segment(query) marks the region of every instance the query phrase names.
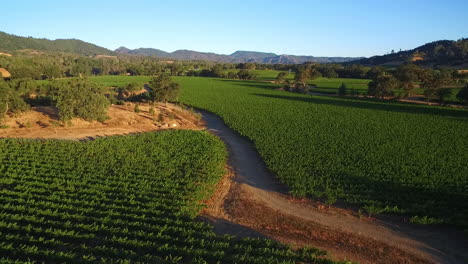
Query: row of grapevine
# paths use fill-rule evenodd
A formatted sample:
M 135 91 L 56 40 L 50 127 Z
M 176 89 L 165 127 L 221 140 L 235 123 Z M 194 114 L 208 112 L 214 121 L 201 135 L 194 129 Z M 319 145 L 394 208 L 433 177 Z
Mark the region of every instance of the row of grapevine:
M 188 77 L 177 78 L 182 87 L 181 102 L 214 112 L 223 118 L 227 124 L 242 135 L 251 139 L 268 166 L 284 184 L 288 184 L 293 195 L 311 197 L 323 197 L 331 203 L 339 199 L 360 205 L 372 213 L 390 212 L 428 218 L 435 222 L 444 222 L 468 227 L 468 110 L 398 103 L 360 98 L 342 98 L 304 95 L 275 90 L 275 85 L 261 82 L 228 80 Z
M 205 132 L 185 131 L 167 131 L 156 133 L 102 138 L 86 142 L 51 140 L 1 139 L 0 147 L 0 263 L 294 263 L 299 262 L 332 263 L 322 257 L 323 252 L 314 250 L 295 250 L 270 240 L 258 239 L 238 239 L 234 237 L 216 235 L 208 224 L 194 220 L 201 208 L 200 201 L 209 197 L 215 185 L 223 174 L 226 152 L 221 140 Z

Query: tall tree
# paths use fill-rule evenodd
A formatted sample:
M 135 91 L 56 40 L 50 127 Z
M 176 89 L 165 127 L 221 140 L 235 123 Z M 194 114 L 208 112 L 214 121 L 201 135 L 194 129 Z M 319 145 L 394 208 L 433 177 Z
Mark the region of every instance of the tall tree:
M 286 72 L 280 72 L 275 79 L 275 82 L 279 84 L 280 84 L 284 83 L 286 75 Z
M 403 90 L 403 96 L 407 97 L 412 95 L 415 93 L 415 89 L 414 82 L 418 81 L 418 77 L 419 77 L 421 71 L 420 67 L 414 64 L 401 64 L 396 70 L 394 75 L 400 83 L 400 85 Z
M 345 96 L 347 92 L 347 88 L 345 83 L 342 83 L 339 88 L 338 91 L 338 95 L 341 96 Z
M 451 94 L 451 90 L 444 88 L 452 80 L 452 76 L 450 72 L 451 71 L 444 70 L 440 71 L 426 71 L 423 79 L 421 83 L 421 88 L 424 89 L 424 94 L 428 100 L 433 99 L 438 100 L 441 105 L 444 104 L 446 97 Z
M 179 94 L 180 88 L 179 84 L 172 81 L 171 77 L 165 74 L 160 74 L 160 75 L 153 77 L 148 84 L 148 88 L 150 89 L 149 94 L 150 99 L 153 103 L 158 102 L 164 102 L 173 101 L 177 100 Z
M 107 111 L 110 104 L 109 100 L 105 96 L 106 91 L 103 87 L 86 79 L 75 79 L 67 80 L 66 84 L 65 82 L 55 81 L 51 84 L 50 93 L 56 101 L 56 106 L 59 110 L 59 114 L 62 121 L 69 121 L 74 117 L 78 117 L 87 120 L 96 120 L 102 122 L 107 119 Z
M 393 76 L 389 75 L 381 75 L 374 80 L 368 83 L 368 94 L 371 95 L 375 96 L 382 99 L 386 96 L 391 96 L 394 94 L 394 90 L 398 88 L 398 82 Z

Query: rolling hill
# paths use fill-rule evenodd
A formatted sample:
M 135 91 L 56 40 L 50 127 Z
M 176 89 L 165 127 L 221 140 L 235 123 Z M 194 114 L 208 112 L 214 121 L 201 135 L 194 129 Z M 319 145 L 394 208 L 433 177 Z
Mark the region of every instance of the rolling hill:
M 132 50 L 125 47 L 121 47 L 115 50 L 115 52 L 131 55 L 152 56 L 182 60 L 202 60 L 219 62 L 240 63 L 249 62 L 264 63 L 295 64 L 313 61 L 313 62 L 326 63 L 339 63 L 359 59 L 361 58 L 345 57 L 322 57 L 306 56 L 284 55 L 278 55 L 273 53 L 269 53 L 252 51 L 237 51 L 229 55 L 194 51 L 190 50 L 177 50 L 171 53 L 157 49 L 149 48 L 141 48 Z
M 56 39 L 58 40 L 41 39 L 29 37 L 23 37 L 10 34 L 4 32 L 0 32 L 0 52 L 10 52 L 12 51 L 28 49 L 45 52 L 57 52 L 55 51 L 72 53 L 89 56 L 100 54 L 101 55 L 115 55 L 115 52 L 93 44 L 76 39 Z
M 410 62 L 422 65 L 433 66 L 438 66 L 465 67 L 468 63 L 468 38 L 464 38 L 456 41 L 446 40 L 442 40 L 431 42 L 410 50 L 402 51 L 379 56 L 375 56 L 350 62 L 351 63 L 355 63 L 372 66 L 376 65 L 391 66 L 396 66 L 403 63 Z

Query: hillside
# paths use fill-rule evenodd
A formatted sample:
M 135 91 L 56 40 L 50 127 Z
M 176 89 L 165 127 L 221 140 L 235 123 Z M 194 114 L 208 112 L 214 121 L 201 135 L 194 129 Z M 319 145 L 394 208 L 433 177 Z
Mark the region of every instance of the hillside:
M 74 53 L 87 56 L 99 54 L 102 55 L 113 55 L 116 53 L 107 49 L 81 40 L 75 39 L 56 39 L 58 40 L 41 39 L 29 37 L 23 37 L 10 34 L 4 32 L 0 32 L 0 52 L 4 51 L 9 52 L 19 50 L 27 49 L 48 52 L 52 52 L 56 51 L 63 52 Z
M 402 51 L 374 57 L 361 59 L 353 62 L 355 63 L 373 66 L 374 65 L 378 65 L 395 66 L 407 62 L 411 62 L 422 65 L 433 66 L 441 65 L 442 66 L 450 66 L 454 67 L 466 65 L 468 62 L 468 39 L 466 38 L 456 41 L 446 40 L 442 40 L 431 42 L 410 50 Z
M 141 48 L 132 50 L 125 47 L 120 47 L 114 51 L 116 52 L 131 55 L 152 56 L 182 60 L 202 60 L 219 62 L 240 63 L 246 62 L 267 63 L 290 64 L 297 64 L 312 61 L 322 63 L 340 63 L 355 60 L 361 58 L 345 57 L 322 57 L 306 56 L 284 55 L 278 55 L 273 53 L 269 53 L 252 51 L 237 51 L 229 55 L 194 51 L 190 50 L 178 50 L 171 53 L 157 49 L 149 48 Z

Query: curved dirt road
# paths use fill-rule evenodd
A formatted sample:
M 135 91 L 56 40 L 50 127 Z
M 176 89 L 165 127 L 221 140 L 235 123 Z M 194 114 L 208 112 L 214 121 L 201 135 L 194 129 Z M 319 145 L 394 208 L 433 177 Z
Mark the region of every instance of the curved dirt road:
M 204 213 L 205 218 L 214 224 L 218 232 L 235 234 L 243 236 L 262 236 L 272 238 L 299 246 L 309 245 L 328 251 L 333 259 L 355 261 L 363 263 L 468 263 L 468 244 L 462 233 L 448 228 L 422 227 L 404 223 L 400 220 L 380 220 L 359 216 L 355 211 L 328 207 L 318 202 L 307 200 L 295 200 L 287 194 L 286 186 L 276 182 L 250 141 L 242 137 L 225 125 L 222 119 L 212 113 L 201 111 L 208 130 L 222 139 L 229 150 L 229 165 L 231 173 L 222 181 Z

